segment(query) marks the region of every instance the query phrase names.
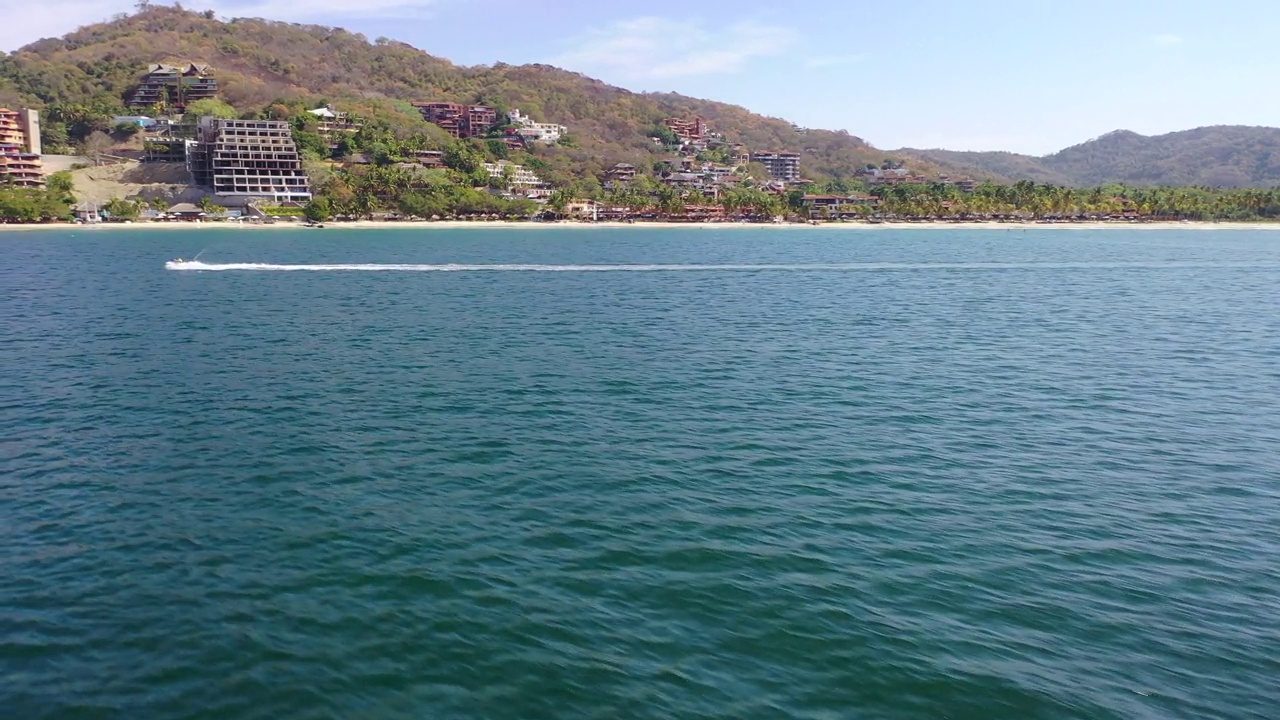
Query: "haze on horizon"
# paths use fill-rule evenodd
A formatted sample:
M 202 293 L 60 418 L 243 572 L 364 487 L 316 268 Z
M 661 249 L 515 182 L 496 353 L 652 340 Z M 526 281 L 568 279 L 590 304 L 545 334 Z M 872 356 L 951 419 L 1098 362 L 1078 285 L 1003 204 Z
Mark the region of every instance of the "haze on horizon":
M 1100 0 L 951 3 L 925 0 L 910 7 L 853 0 L 814 0 L 786 8 L 758 0 L 706 0 L 694 7 L 672 0 L 604 4 L 585 0 L 554 0 L 538 5 L 478 6 L 466 0 L 315 0 L 301 5 L 283 0 L 214 0 L 187 7 L 214 10 L 224 17 L 253 17 L 341 26 L 368 36 L 400 40 L 460 64 L 549 63 L 637 91 L 668 91 L 733 103 L 814 128 L 844 129 L 885 150 L 903 147 L 1009 151 L 1043 155 L 1120 128 L 1151 135 L 1209 125 L 1280 125 L 1280 96 L 1272 91 L 1280 66 L 1274 42 L 1280 35 L 1280 4 L 1263 0 L 1227 0 L 1212 4 L 1181 0 L 1143 0 L 1120 5 Z M 135 8 L 131 0 L 47 0 L 39 4 L 0 0 L 0 7 L 12 21 L 0 28 L 0 50 L 9 51 L 43 37 L 56 36 Z

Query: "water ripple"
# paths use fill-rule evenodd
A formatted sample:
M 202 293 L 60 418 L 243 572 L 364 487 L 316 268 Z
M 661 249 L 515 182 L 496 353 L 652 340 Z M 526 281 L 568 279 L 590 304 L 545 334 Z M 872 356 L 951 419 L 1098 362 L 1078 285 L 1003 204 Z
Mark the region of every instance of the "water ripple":
M 492 234 L 468 232 L 323 233 L 22 234 L 0 244 L 0 369 L 0 706 L 20 718 L 760 717 L 765 718 L 1270 718 L 1280 703 L 1280 575 L 1280 371 L 1280 249 L 1269 233 L 886 232 L 873 234 L 674 232 Z M 164 261 L 210 243 L 206 264 Z

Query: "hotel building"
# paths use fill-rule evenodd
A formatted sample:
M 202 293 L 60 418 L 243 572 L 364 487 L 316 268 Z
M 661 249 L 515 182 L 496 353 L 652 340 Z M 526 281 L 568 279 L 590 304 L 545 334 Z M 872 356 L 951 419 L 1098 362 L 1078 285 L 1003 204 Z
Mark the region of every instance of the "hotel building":
M 26 109 L 14 110 L 0 108 L 0 181 L 23 187 L 42 187 L 45 183 L 41 159 L 41 144 L 38 111 Z

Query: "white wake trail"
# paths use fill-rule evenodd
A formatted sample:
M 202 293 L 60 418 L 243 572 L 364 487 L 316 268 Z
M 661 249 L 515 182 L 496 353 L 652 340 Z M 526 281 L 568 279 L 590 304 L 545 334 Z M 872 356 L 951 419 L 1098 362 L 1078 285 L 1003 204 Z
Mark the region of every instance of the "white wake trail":
M 167 261 L 165 267 L 170 270 L 189 271 L 298 271 L 327 272 L 348 271 L 381 272 L 396 271 L 405 272 L 645 272 L 703 271 L 830 270 L 869 269 L 873 265 L 861 264 L 857 265 L 839 264 L 818 265 L 750 264 L 575 264 L 571 265 L 535 264 L 396 264 L 374 263 L 337 264 L 208 263 L 193 261 Z
M 902 270 L 1101 269 L 1235 268 L 1259 268 L 1280 267 L 1280 262 L 1206 262 L 1184 261 L 1148 262 L 1035 262 L 874 263 L 798 264 L 479 264 L 397 264 L 375 263 L 333 264 L 211 263 L 189 260 L 165 262 L 165 269 L 179 271 L 363 272 L 626 272 L 805 271 L 850 272 L 857 271 Z

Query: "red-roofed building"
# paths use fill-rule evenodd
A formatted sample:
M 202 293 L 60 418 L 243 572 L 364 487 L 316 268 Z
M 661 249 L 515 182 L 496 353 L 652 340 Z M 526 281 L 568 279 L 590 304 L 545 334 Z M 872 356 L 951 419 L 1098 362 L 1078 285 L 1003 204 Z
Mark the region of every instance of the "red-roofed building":
M 497 124 L 497 114 L 495 109 L 487 106 L 462 104 L 447 102 L 413 102 L 413 106 L 417 108 L 425 120 L 440 127 L 455 138 L 465 138 L 484 134 Z
M 686 142 L 704 139 L 709 131 L 704 119 L 696 116 L 691 119 L 677 118 L 665 118 L 664 123 L 677 137 Z

